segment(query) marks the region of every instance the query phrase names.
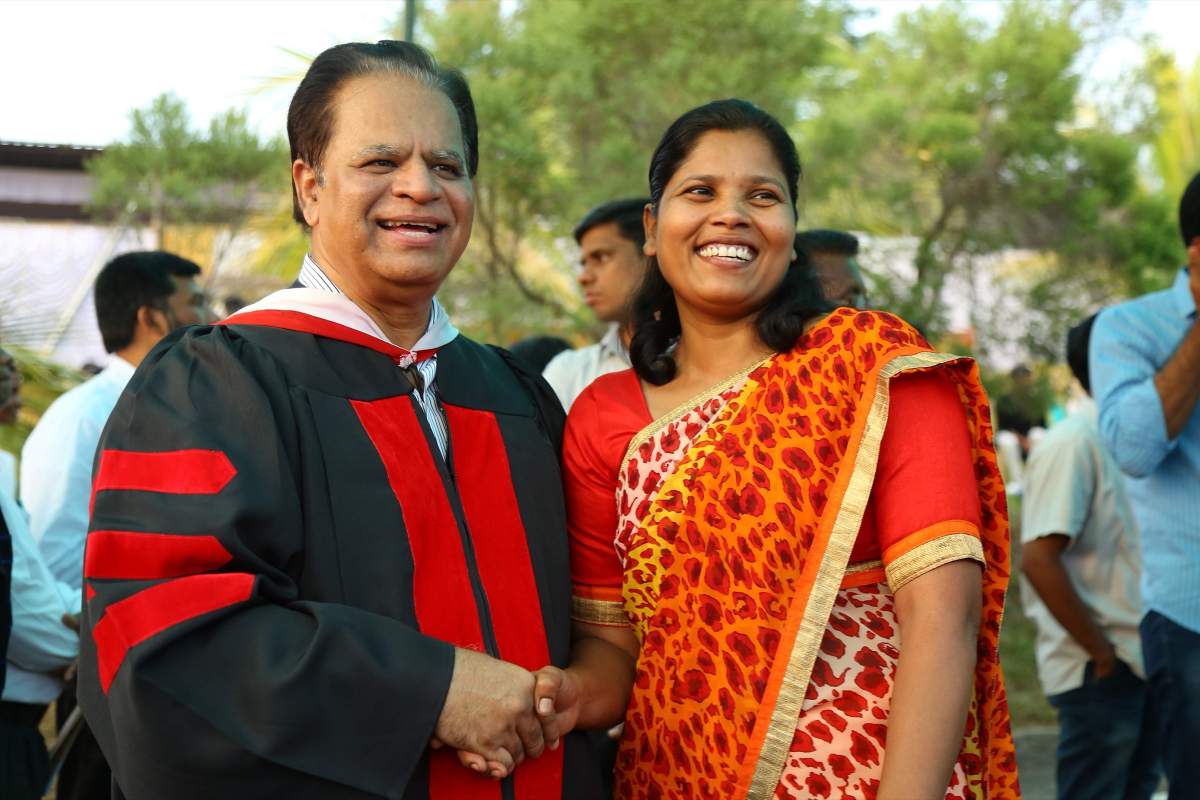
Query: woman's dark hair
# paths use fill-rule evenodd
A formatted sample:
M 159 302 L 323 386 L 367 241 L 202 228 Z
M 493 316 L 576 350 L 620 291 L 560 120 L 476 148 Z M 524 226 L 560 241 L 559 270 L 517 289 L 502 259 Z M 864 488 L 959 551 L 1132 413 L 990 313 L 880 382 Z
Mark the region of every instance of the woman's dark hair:
M 750 102 L 738 99 L 725 99 L 704 105 L 687 112 L 672 123 L 662 137 L 651 159 L 649 174 L 651 204 L 656 215 L 666 184 L 703 135 L 711 131 L 755 131 L 765 139 L 775 155 L 786 178 L 792 206 L 795 213 L 801 173 L 800 160 L 793 140 L 779 121 Z M 645 278 L 632 302 L 632 322 L 634 329 L 630 350 L 632 366 L 642 379 L 654 385 L 663 385 L 675 377 L 676 365 L 670 351 L 681 330 L 674 292 L 663 276 L 656 257 L 648 257 Z M 789 267 L 784 278 L 756 316 L 756 327 L 760 339 L 775 351 L 786 351 L 794 346 L 808 320 L 828 308 L 806 257 L 802 253 Z
M 403 41 L 382 40 L 374 44 L 356 42 L 337 45 L 324 51 L 313 61 L 295 93 L 289 106 L 287 128 L 292 161 L 300 159 L 315 169 L 320 180 L 323 157 L 332 135 L 334 120 L 333 100 L 344 83 L 355 77 L 383 73 L 399 74 L 415 79 L 431 89 L 442 92 L 450 101 L 458 116 L 464 142 L 467 173 L 473 177 L 478 168 L 478 133 L 475 109 L 467 81 L 460 72 L 439 65 L 430 53 L 418 45 Z M 307 228 L 293 183 L 293 217 Z

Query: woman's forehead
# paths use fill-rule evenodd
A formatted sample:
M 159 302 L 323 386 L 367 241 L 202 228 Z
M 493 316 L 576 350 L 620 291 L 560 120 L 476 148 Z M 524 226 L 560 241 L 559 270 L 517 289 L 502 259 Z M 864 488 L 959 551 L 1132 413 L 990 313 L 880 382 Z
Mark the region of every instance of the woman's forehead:
M 690 175 L 728 179 L 735 178 L 745 180 L 768 178 L 786 185 L 786 177 L 778 158 L 765 137 L 756 130 L 712 130 L 704 133 L 698 138 L 688 154 L 680 163 L 672 176 L 673 183 L 683 179 Z

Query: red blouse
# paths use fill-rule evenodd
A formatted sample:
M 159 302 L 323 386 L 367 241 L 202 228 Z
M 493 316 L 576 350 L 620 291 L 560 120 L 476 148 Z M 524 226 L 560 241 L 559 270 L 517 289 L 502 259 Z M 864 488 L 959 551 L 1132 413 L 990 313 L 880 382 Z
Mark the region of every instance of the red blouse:
M 842 585 L 854 585 L 882 580 L 882 567 L 910 550 L 951 531 L 978 534 L 980 512 L 965 411 L 953 385 L 944 377 L 930 371 L 900 375 L 891 382 L 888 421 L 881 445 L 872 492 L 850 560 L 850 572 Z M 624 453 L 634 436 L 653 421 L 635 371 L 627 370 L 599 377 L 575 401 L 567 421 L 563 454 L 573 583 L 592 597 L 622 585 L 622 568 L 614 547 L 618 521 L 616 491 Z

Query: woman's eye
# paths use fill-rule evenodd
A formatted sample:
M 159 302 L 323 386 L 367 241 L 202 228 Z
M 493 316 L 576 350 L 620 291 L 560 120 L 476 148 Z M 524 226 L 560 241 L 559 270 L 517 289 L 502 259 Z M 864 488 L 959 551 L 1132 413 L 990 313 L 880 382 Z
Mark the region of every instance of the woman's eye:
M 708 186 L 699 185 L 685 189 L 685 194 L 700 196 L 707 196 L 711 195 L 711 191 Z
M 752 198 L 756 200 L 772 202 L 780 202 L 780 198 L 775 192 L 768 190 L 763 190 L 753 194 Z

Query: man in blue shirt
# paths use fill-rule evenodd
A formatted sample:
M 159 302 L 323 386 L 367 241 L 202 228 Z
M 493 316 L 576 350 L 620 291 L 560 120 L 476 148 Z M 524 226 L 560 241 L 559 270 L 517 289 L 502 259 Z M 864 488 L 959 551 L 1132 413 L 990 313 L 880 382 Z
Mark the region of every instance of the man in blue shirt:
M 79 613 L 80 592 L 54 579 L 44 564 L 30 532 L 27 517 L 8 488 L 0 484 L 0 536 L 6 552 L 1 557 L 4 626 L 0 633 L 0 793 L 5 800 L 40 800 L 50 776 L 47 749 L 38 727 L 49 703 L 57 697 L 63 686 L 62 673 L 78 655 L 78 635 L 64 623 L 64 615 Z M 0 349 L 0 425 L 11 425 L 20 406 L 20 378 L 11 357 Z
M 61 395 L 47 410 L 22 447 L 20 499 L 29 516 L 32 537 L 53 577 L 72 591 L 76 610 L 82 588 L 84 546 L 88 528 L 93 463 L 100 435 L 120 395 L 143 358 L 165 336 L 180 326 L 207 323 L 206 299 L 196 280 L 201 268 L 189 260 L 163 251 L 128 252 L 112 259 L 99 273 L 94 289 L 97 320 L 106 350 L 114 356 L 106 368 L 93 378 Z M 58 800 L 105 800 L 110 796 L 110 778 L 107 766 L 89 731 L 82 731 L 59 775 Z M 60 728 L 74 705 L 74 683 L 68 686 L 55 708 Z
M 1129 480 L 1128 489 L 1141 532 L 1143 563 L 1142 591 L 1144 612 L 1140 628 L 1150 693 L 1150 709 L 1161 725 L 1164 765 L 1174 800 L 1200 786 L 1200 760 L 1194 756 L 1200 737 L 1200 402 L 1200 327 L 1197 323 L 1197 306 L 1200 301 L 1200 178 L 1197 174 L 1186 189 L 1180 204 L 1180 227 L 1188 254 L 1188 266 L 1178 273 L 1172 286 L 1108 309 L 1099 316 L 1092 338 L 1091 370 L 1099 414 L 1101 436 Z

